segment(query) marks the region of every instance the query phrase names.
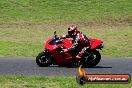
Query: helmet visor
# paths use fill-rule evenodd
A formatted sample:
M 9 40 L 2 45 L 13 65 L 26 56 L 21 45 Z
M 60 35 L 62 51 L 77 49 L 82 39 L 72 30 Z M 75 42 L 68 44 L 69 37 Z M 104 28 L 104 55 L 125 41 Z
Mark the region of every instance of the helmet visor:
M 75 31 L 73 29 L 72 31 L 68 31 L 69 36 L 73 36 L 73 35 Z

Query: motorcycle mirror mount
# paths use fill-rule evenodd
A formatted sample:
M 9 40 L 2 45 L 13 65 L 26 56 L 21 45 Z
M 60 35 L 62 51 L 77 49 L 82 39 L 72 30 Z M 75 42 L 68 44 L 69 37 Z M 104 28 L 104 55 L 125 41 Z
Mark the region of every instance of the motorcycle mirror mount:
M 56 30 L 54 33 L 54 37 L 55 39 L 57 35 L 56 34 Z
M 54 35 L 56 35 L 56 31 L 55 30 Z

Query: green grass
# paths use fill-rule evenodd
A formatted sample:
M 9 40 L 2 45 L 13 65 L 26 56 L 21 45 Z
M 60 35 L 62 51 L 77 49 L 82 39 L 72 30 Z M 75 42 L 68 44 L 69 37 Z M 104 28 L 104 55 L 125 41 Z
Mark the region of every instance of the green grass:
M 101 52 L 103 56 L 115 56 L 132 57 L 132 30 L 131 26 L 132 16 L 132 0 L 0 0 L 0 56 L 37 56 L 37 54 L 43 50 L 43 46 L 47 39 L 52 36 L 53 32 L 56 30 L 59 35 L 66 33 L 66 30 L 61 30 L 67 28 L 68 24 L 75 23 L 79 26 L 81 31 L 88 36 L 98 38 L 104 41 L 105 49 Z M 78 85 L 75 80 L 75 77 L 52 77 L 30 76 L 0 76 L 0 88 L 57 88 L 98 88 L 96 87 L 103 88 L 132 88 L 132 84 L 87 84 L 83 86 Z M 26 24 L 30 22 L 32 24 Z
M 41 46 L 43 45 L 37 44 L 26 43 L 22 43 L 7 41 L 0 41 L 0 49 L 1 47 L 0 54 L 2 56 L 36 56 L 37 54 L 35 53 L 40 52 L 41 48 L 42 50 Z
M 44 44 L 48 38 L 53 36 L 53 32 L 56 30 L 59 35 L 65 34 L 67 30 L 63 30 L 59 29 L 50 28 L 50 30 L 42 29 L 11 29 L 5 28 L 7 29 L 0 29 L 0 56 L 37 56 L 37 54 L 43 50 L 44 46 Z M 80 28 L 80 30 L 89 37 L 92 37 L 100 39 L 104 41 L 104 44 L 105 46 L 102 52 L 100 53 L 104 56 L 107 56 L 130 57 L 132 56 L 132 30 L 131 28 L 123 27 L 117 27 L 107 28 L 109 27 L 102 29 L 104 28 L 91 28 L 84 27 Z M 66 27 L 65 25 L 64 28 Z
M 81 31 L 85 34 L 90 37 L 93 37 L 101 39 L 104 41 L 105 47 L 102 53 L 102 55 L 107 56 L 132 56 L 132 27 L 131 29 L 132 23 L 131 25 L 132 17 L 132 0 L 0 0 L 0 56 L 36 56 L 37 54 L 43 50 L 43 46 L 47 39 L 52 36 L 53 32 L 57 30 L 59 35 L 66 33 L 66 30 L 61 30 L 63 29 L 67 29 L 67 25 L 74 23 L 78 25 L 79 25 Z
M 52 87 L 57 88 L 132 88 L 132 82 L 129 84 L 86 84 L 82 86 L 78 84 L 77 85 L 76 78 L 74 77 L 48 77 L 44 76 L 46 77 L 42 76 L 0 76 L 0 87 L 3 88 L 54 88 Z
M 130 0 L 1 0 L 0 3 L 0 22 L 40 22 L 65 22 L 82 21 L 92 21 L 113 20 L 132 20 L 131 15 L 132 17 L 132 1 Z

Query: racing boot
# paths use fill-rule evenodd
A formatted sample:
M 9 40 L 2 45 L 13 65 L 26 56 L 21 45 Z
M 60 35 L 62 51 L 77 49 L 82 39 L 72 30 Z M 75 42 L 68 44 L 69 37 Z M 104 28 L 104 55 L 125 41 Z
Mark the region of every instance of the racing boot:
M 82 57 L 82 53 L 80 51 L 79 53 L 76 57 L 77 59 L 81 59 Z
M 84 47 L 79 53 L 79 54 L 75 57 L 79 59 L 82 58 L 82 57 L 84 53 L 85 52 L 89 50 L 90 49 L 89 45 L 88 47 Z

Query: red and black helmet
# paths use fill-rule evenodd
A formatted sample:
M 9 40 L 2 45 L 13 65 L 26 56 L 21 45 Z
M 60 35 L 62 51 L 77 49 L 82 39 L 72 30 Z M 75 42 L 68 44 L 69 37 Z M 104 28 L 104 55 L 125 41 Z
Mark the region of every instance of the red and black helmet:
M 69 28 L 68 26 L 68 32 L 69 36 L 73 37 L 75 34 L 76 36 L 76 34 L 78 30 L 77 31 L 77 26 L 73 25 L 72 24 Z

